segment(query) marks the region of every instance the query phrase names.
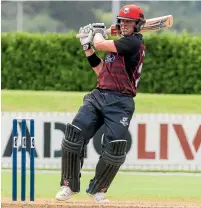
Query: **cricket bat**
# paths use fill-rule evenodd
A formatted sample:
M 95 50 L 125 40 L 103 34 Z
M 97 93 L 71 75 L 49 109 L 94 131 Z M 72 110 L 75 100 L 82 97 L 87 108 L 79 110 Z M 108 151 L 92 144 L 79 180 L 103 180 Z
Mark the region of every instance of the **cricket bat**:
M 147 19 L 145 24 L 141 27 L 141 29 L 140 33 L 155 31 L 157 31 L 164 28 L 168 28 L 172 27 L 173 23 L 173 16 L 171 15 L 168 15 L 164 16 L 154 18 L 148 19 Z M 114 36 L 118 35 L 117 33 L 115 24 L 114 23 L 111 27 L 106 30 L 107 34 L 110 35 Z M 76 38 L 86 37 L 89 35 L 87 34 L 78 34 L 77 33 Z

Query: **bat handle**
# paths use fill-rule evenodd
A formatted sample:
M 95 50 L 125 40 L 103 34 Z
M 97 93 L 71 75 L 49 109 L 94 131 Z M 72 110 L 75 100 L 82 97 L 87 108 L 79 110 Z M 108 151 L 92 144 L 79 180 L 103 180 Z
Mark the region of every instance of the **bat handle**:
M 115 25 L 112 25 L 111 27 L 106 30 L 106 33 L 109 35 L 115 36 L 117 33 Z M 88 34 L 80 33 L 81 34 L 76 34 L 76 38 L 83 38 L 88 36 Z

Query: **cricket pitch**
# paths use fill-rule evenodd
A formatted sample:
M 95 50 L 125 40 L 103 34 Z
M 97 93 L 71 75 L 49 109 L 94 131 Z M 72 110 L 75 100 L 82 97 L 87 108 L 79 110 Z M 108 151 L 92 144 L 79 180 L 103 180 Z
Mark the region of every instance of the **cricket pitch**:
M 16 201 L 18 202 L 13 202 L 10 200 L 6 199 L 2 199 L 2 202 L 1 207 L 4 208 L 20 208 L 18 207 L 27 208 L 79 208 L 101 208 L 99 207 L 106 208 L 201 208 L 201 202 L 200 200 L 198 201 L 174 200 L 156 201 L 152 200 L 148 201 L 148 200 L 122 200 L 117 201 L 117 200 L 112 201 L 111 200 L 109 204 L 98 204 L 91 200 L 71 200 L 64 202 L 59 202 L 54 199 L 40 199 L 33 202 L 25 201 L 27 202 Z

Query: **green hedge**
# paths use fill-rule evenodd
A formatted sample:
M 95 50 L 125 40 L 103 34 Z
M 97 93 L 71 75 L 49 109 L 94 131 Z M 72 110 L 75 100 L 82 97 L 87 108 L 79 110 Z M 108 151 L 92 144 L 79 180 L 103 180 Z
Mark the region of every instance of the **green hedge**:
M 161 93 L 167 93 L 190 94 L 201 94 L 201 37 L 192 37 L 188 34 L 178 35 L 172 35 L 164 34 L 159 35 L 156 33 L 150 37 L 146 39 L 147 51 L 144 64 L 143 72 L 140 84 L 140 92 Z
M 96 75 L 88 64 L 80 45 L 79 40 L 75 38 L 74 34 L 47 34 L 7 33 L 3 33 L 1 37 L 2 49 L 2 75 L 1 79 L 2 89 L 50 90 L 71 91 L 88 91 L 96 87 Z M 147 50 L 138 92 L 161 93 L 180 93 L 201 94 L 201 37 L 192 37 L 186 34 L 180 35 L 176 35 L 153 33 L 149 36 L 145 36 L 145 42 Z M 99 54 L 103 57 L 103 52 Z

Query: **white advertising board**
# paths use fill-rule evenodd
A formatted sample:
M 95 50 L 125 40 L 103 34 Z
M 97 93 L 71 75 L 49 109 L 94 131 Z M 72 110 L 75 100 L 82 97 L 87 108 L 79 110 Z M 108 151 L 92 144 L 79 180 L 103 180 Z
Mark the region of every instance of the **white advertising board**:
M 136 114 L 132 118 L 127 136 L 128 141 L 127 148 L 128 154 L 122 169 L 137 169 L 182 170 L 201 170 L 201 115 L 187 115 L 153 114 Z M 32 117 L 35 121 L 35 127 L 36 167 L 41 168 L 60 168 L 61 164 L 61 144 L 65 129 L 65 125 L 69 122 L 71 122 L 75 115 L 71 113 L 18 113 L 2 112 L 1 125 L 1 143 L 2 167 L 12 167 L 12 122 L 15 117 L 21 118 Z M 101 144 L 101 140 L 103 133 L 102 127 L 91 140 L 85 150 L 85 157 L 84 168 L 94 168 L 98 160 Z M 18 143 L 19 148 L 18 155 L 18 163 L 20 167 L 20 139 L 21 131 L 19 122 L 18 129 L 19 138 Z M 27 121 L 27 129 L 29 133 L 29 124 Z M 29 158 L 29 153 L 27 150 L 27 158 Z M 28 140 L 26 145 L 29 145 Z M 26 166 L 29 166 L 28 161 Z

